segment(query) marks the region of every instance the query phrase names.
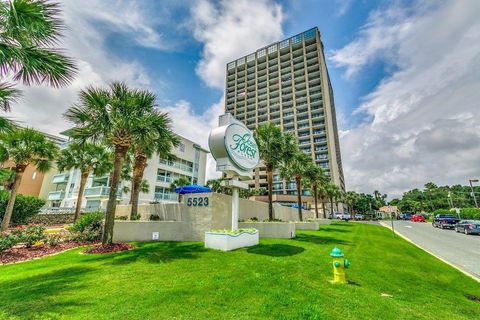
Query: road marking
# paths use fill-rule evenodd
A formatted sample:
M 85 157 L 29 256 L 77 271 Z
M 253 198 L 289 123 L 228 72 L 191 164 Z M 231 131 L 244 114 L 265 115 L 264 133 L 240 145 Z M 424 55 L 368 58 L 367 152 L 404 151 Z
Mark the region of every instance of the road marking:
M 412 228 L 412 226 L 403 226 L 406 228 Z
M 464 274 L 477 281 L 480 282 L 480 278 L 475 275 L 444 259 L 435 254 L 409 239 L 409 238 L 400 233 L 393 231 L 391 227 L 385 223 L 383 222 L 379 222 L 379 224 L 391 230 L 397 235 L 416 246 L 422 250 L 426 252 L 445 263 L 458 270 Z

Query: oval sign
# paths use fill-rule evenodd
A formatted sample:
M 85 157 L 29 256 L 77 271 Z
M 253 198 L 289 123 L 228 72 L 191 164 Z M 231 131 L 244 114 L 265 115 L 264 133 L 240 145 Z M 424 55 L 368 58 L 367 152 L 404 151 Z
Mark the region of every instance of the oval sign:
M 258 147 L 251 131 L 247 128 L 237 123 L 233 123 L 228 126 L 225 132 L 225 146 L 230 157 L 233 162 L 242 169 L 248 171 L 254 169 L 258 165 L 259 157 Z

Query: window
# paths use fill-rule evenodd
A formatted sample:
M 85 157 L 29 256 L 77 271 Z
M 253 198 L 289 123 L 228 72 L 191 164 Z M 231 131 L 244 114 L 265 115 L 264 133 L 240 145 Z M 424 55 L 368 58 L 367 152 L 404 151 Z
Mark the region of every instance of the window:
M 265 56 L 266 52 L 266 51 L 267 50 L 263 49 L 259 51 L 258 50 L 257 57 L 259 58 Z
M 298 35 L 297 35 L 291 38 L 291 44 L 293 45 L 298 43 L 301 42 L 302 38 L 302 35 L 300 34 Z
M 157 201 L 167 200 L 172 201 L 177 201 L 177 194 L 164 187 L 156 186 L 155 189 L 155 193 L 154 200 Z
M 241 66 L 245 64 L 245 58 L 240 58 L 242 59 L 238 59 L 237 62 L 237 67 Z
M 249 54 L 251 55 L 247 56 L 247 62 L 254 61 L 255 59 L 255 54 Z
M 185 152 L 185 144 L 181 143 L 179 143 L 178 148 L 179 151 L 181 152 Z
M 273 45 L 268 48 L 268 53 L 270 53 L 268 54 L 273 53 L 277 51 L 277 45 L 275 45 L 277 44 Z
M 32 175 L 32 180 L 35 180 L 37 175 L 37 173 L 35 170 Z
M 311 29 L 307 31 L 304 32 L 304 37 L 305 39 L 309 39 L 315 37 L 315 29 L 313 29 L 315 28 Z
M 281 49 L 285 48 L 289 46 L 289 40 L 288 39 L 281 42 L 280 43 L 279 45 L 280 49 Z
M 229 70 L 235 68 L 235 62 L 230 62 L 232 63 L 229 63 L 227 67 L 228 69 Z

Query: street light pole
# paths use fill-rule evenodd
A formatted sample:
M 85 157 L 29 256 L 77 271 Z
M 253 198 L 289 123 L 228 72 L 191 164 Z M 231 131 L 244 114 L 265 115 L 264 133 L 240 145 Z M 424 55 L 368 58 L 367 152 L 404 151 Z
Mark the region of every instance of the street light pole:
M 477 201 L 473 187 L 472 181 L 473 182 L 479 182 L 479 180 L 477 179 L 470 179 L 469 181 L 472 193 L 472 194 L 476 208 L 478 208 L 478 204 Z

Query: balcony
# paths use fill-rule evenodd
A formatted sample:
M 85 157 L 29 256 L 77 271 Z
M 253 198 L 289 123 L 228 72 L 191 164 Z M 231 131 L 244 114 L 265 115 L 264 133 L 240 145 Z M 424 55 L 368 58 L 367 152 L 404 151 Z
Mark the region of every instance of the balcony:
M 170 193 L 172 194 L 166 193 L 155 193 L 154 200 L 157 201 L 178 201 L 178 195 L 176 194 Z
M 104 186 L 97 186 L 95 187 L 90 187 L 85 189 L 84 193 L 84 197 L 87 198 L 105 198 L 109 196 L 110 191 L 110 187 Z M 117 193 L 117 198 L 121 198 L 121 187 L 117 188 L 119 189 Z
M 65 174 L 57 174 L 53 176 L 52 183 L 54 184 L 67 183 L 69 178 L 69 174 L 63 173 Z
M 48 197 L 46 198 L 50 201 L 54 201 L 61 200 L 65 197 L 65 192 L 63 191 L 52 191 L 48 193 Z

